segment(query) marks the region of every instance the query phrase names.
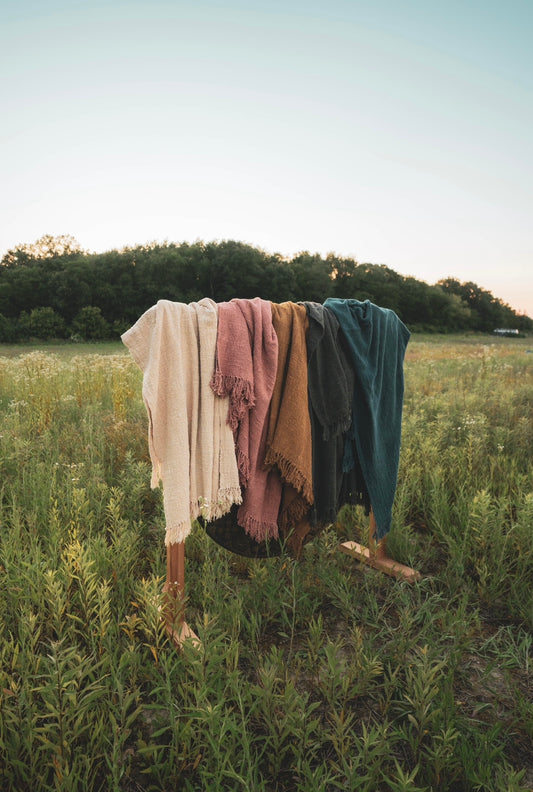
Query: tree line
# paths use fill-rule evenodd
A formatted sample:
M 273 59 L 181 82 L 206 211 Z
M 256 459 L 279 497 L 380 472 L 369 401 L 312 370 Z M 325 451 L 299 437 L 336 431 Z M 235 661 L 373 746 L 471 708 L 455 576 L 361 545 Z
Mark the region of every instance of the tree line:
M 498 327 L 516 328 L 523 333 L 533 332 L 533 320 L 516 312 L 509 306 L 475 283 L 448 278 L 431 285 L 417 279 L 400 275 L 385 265 L 363 263 L 331 253 L 326 256 L 303 252 L 289 259 L 237 241 L 150 244 L 97 254 L 82 250 L 74 238 L 45 236 L 31 244 L 22 244 L 8 251 L 0 262 L 0 342 L 55 338 L 94 339 L 115 338 L 134 323 L 141 314 L 161 298 L 188 303 L 208 296 L 217 302 L 258 296 L 275 302 L 309 300 L 322 302 L 328 297 L 367 299 L 382 307 L 393 309 L 411 331 L 438 332 L 476 331 L 491 332 Z

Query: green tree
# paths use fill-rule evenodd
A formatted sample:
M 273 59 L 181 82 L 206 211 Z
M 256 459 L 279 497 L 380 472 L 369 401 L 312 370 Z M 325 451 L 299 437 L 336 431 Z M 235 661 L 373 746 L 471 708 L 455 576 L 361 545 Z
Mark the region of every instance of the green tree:
M 16 339 L 16 327 L 14 321 L 0 313 L 0 343 L 13 343 Z
M 253 298 L 257 296 L 261 296 L 265 285 L 264 280 L 264 269 L 270 257 L 262 250 L 243 243 L 229 240 L 218 243 L 209 243 L 203 247 L 203 255 L 199 261 L 198 284 L 202 289 L 204 295 L 218 302 L 231 300 L 233 298 Z
M 95 306 L 85 306 L 79 312 L 72 323 L 72 332 L 87 340 L 96 340 L 105 338 L 110 336 L 110 328 L 108 322 L 105 320 L 99 307 Z
M 330 263 L 318 254 L 314 254 L 304 251 L 295 256 L 289 263 L 294 276 L 296 296 L 297 300 L 315 301 L 321 303 L 333 294 L 333 288 Z
M 292 301 L 296 300 L 297 287 L 295 273 L 286 260 L 279 254 L 274 254 L 265 264 L 263 271 L 263 283 L 258 296 L 279 303 L 286 301 Z
M 497 327 L 511 323 L 516 320 L 516 315 L 511 308 L 495 297 L 491 293 L 472 282 L 461 283 L 453 278 L 447 278 L 437 282 L 443 289 L 459 296 L 469 307 L 472 313 L 472 327 L 476 330 L 490 332 Z
M 37 308 L 31 311 L 29 318 L 29 335 L 39 339 L 46 340 L 53 338 L 63 338 L 66 334 L 66 329 L 64 320 L 49 306 Z
M 17 340 L 25 340 L 29 339 L 31 333 L 30 328 L 30 316 L 28 312 L 22 311 L 16 320 L 15 328 Z
M 27 264 L 35 261 L 58 258 L 66 256 L 70 256 L 84 252 L 75 238 L 69 235 L 51 236 L 53 235 L 44 235 L 34 242 L 27 244 L 21 244 L 12 249 L 8 250 L 2 259 L 1 264 L 6 267 L 11 268 Z
M 70 327 L 83 308 L 90 306 L 93 313 L 79 316 L 83 334 L 118 333 L 120 328 L 128 327 L 146 310 L 160 299 L 191 303 L 207 296 L 219 302 L 238 297 L 249 298 L 257 296 L 277 302 L 288 300 L 313 300 L 321 302 L 329 296 L 342 298 L 369 299 L 378 305 L 395 310 L 407 325 L 421 329 L 446 330 L 474 329 L 491 331 L 498 326 L 515 327 L 525 332 L 533 332 L 533 321 L 526 316 L 517 314 L 508 306 L 474 283 L 448 278 L 432 286 L 414 278 L 401 276 L 385 265 L 363 263 L 331 253 L 324 257 L 304 251 L 291 259 L 236 241 L 150 244 L 97 254 L 85 253 L 73 237 L 45 236 L 31 244 L 18 246 L 7 253 L 0 267 L 0 313 L 16 327 L 19 339 L 35 335 L 35 324 L 40 334 L 62 334 L 63 327 L 45 329 L 55 313 Z M 50 308 L 52 315 L 32 314 L 44 307 Z M 93 309 L 100 309 L 99 319 Z
M 326 259 L 330 269 L 330 275 L 333 281 L 333 291 L 335 297 L 348 297 L 352 292 L 355 281 L 358 265 L 357 261 L 351 258 L 341 258 L 330 252 Z

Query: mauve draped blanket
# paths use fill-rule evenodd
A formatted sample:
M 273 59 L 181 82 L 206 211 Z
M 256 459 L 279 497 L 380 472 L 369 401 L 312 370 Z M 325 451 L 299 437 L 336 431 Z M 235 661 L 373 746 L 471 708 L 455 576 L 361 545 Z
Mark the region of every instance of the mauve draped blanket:
M 323 303 L 337 318 L 348 345 L 355 373 L 352 427 L 347 437 L 344 464 L 345 471 L 350 471 L 355 463 L 352 445 L 354 441 L 377 525 L 377 538 L 381 539 L 390 529 L 399 462 L 404 386 L 403 362 L 410 332 L 392 310 L 381 308 L 368 301 L 361 302 L 354 299 L 329 298 Z
M 142 392 L 149 419 L 149 448 L 152 465 L 152 486 L 156 487 L 162 480 L 166 529 L 165 544 L 183 541 L 191 530 L 191 521 L 201 516 L 208 520 L 216 519 L 228 512 L 233 504 L 240 503 L 242 499 L 232 430 L 227 422 L 229 399 L 215 396 L 209 384 L 214 370 L 217 330 L 217 306 L 212 300 L 206 298 L 196 303 L 185 304 L 162 300 L 143 314 L 132 328 L 121 336 L 143 374 Z
M 236 299 L 218 304 L 218 331 L 215 368 L 212 380 L 212 388 L 217 395 L 229 397 L 228 422 L 234 434 L 240 479 L 243 490 L 243 500 L 237 514 L 237 523 L 258 542 L 278 537 L 277 519 L 282 489 L 281 480 L 276 470 L 268 470 L 264 465 L 269 408 L 276 377 L 278 358 L 278 340 L 272 322 L 271 302 L 258 298 L 250 299 Z

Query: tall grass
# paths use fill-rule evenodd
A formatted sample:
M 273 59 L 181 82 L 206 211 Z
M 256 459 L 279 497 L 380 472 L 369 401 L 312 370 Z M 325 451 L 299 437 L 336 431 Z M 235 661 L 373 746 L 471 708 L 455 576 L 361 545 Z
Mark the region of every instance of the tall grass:
M 165 572 L 164 525 L 160 492 L 151 491 L 140 373 L 125 352 L 59 354 L 37 351 L 0 357 L 0 790 L 83 790 L 385 790 L 513 791 L 533 788 L 533 463 L 533 359 L 526 339 L 497 342 L 413 338 L 408 349 L 402 452 L 389 553 L 422 572 L 422 581 L 410 585 L 358 564 L 336 550 L 341 537 L 357 538 L 367 527 L 360 510 L 344 509 L 339 520 L 304 549 L 303 558 L 243 559 L 220 549 L 196 526 L 187 542 L 187 618 L 203 642 L 200 650 L 188 645 L 178 654 L 169 642 L 159 611 Z

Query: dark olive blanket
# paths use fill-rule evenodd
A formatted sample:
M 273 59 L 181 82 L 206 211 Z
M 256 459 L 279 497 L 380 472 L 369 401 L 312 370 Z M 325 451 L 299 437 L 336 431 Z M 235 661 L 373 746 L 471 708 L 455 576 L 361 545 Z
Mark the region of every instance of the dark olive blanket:
M 314 302 L 304 302 L 309 320 L 309 329 L 307 343 L 309 410 L 311 420 L 312 440 L 312 458 L 314 505 L 310 514 L 311 525 L 326 525 L 336 520 L 343 477 L 343 460 L 344 436 L 352 423 L 353 381 L 352 367 L 339 340 L 340 328 L 336 316 L 322 305 Z

